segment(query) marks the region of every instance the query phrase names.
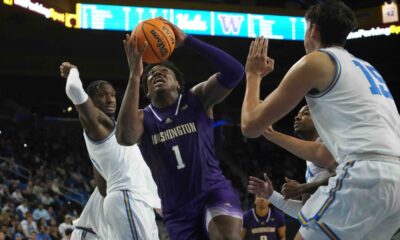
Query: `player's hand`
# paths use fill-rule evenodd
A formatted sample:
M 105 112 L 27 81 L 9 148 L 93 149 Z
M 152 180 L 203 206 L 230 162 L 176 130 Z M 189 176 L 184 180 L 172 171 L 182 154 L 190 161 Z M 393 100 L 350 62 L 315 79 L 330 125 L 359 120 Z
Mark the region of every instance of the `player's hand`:
M 179 27 L 162 17 L 157 17 L 157 19 L 159 19 L 163 21 L 171 27 L 174 32 L 175 36 L 175 38 L 176 42 L 175 47 L 178 47 L 182 45 L 187 36 L 187 34 L 182 31 Z
M 249 192 L 257 195 L 258 196 L 268 199 L 272 194 L 274 190 L 273 187 L 271 180 L 268 177 L 266 173 L 264 173 L 264 177 L 265 181 L 262 180 L 258 178 L 251 176 L 249 177 L 248 190 Z
M 129 68 L 130 72 L 130 78 L 134 78 L 139 79 L 143 72 L 143 65 L 142 58 L 145 50 L 146 50 L 148 44 L 146 41 L 141 49 L 138 48 L 137 39 L 136 35 L 132 35 L 126 34 L 126 38 L 123 42 L 126 55 Z
M 269 40 L 263 37 L 258 37 L 251 43 L 247 59 L 245 68 L 246 74 L 256 75 L 255 76 L 260 79 L 264 77 L 270 73 L 274 70 L 274 59 L 268 57 L 268 46 Z
M 303 188 L 303 184 L 301 184 L 295 180 L 292 180 L 286 177 L 285 178 L 285 182 L 286 182 L 282 187 L 281 192 L 285 199 L 291 199 L 299 197 L 304 193 Z
M 77 70 L 77 67 L 68 62 L 63 62 L 60 66 L 60 73 L 61 77 L 66 78 L 68 78 L 70 71 L 72 68 L 76 68 Z

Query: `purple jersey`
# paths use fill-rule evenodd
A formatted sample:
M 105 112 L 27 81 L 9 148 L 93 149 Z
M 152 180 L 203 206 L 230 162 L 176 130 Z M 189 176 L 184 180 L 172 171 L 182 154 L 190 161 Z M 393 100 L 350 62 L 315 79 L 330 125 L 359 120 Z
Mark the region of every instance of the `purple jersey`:
M 258 216 L 255 212 L 254 208 L 245 212 L 243 218 L 243 226 L 246 230 L 246 239 L 253 240 L 262 240 L 266 239 L 271 240 L 278 240 L 277 229 L 285 225 L 284 217 L 283 213 L 276 209 L 271 208 L 266 216 L 262 217 Z
M 162 201 L 162 207 L 165 214 L 171 213 L 179 209 L 197 197 L 203 195 L 212 190 L 222 186 L 226 186 L 227 181 L 223 175 L 214 152 L 213 120 L 208 117 L 199 99 L 189 91 L 186 95 L 181 95 L 173 105 L 162 109 L 149 105 L 144 110 L 144 133 L 140 142 L 139 146 L 143 156 L 151 171 L 158 188 L 159 195 Z

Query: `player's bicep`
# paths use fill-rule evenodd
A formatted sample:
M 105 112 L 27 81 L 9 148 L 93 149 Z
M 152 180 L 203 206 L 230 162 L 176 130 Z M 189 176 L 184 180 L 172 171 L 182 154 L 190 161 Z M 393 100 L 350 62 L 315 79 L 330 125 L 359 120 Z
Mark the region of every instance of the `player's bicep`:
M 231 93 L 232 89 L 228 89 L 222 86 L 219 82 L 217 78 L 218 78 L 218 73 L 212 75 L 208 80 L 200 83 L 193 87 L 191 90 L 196 96 L 198 96 L 204 107 L 207 110 L 212 107 L 216 104 L 220 102 L 224 99 Z
M 280 240 L 282 240 L 286 239 L 286 225 L 285 225 L 283 226 L 282 226 L 278 228 L 277 229 L 277 233 Z

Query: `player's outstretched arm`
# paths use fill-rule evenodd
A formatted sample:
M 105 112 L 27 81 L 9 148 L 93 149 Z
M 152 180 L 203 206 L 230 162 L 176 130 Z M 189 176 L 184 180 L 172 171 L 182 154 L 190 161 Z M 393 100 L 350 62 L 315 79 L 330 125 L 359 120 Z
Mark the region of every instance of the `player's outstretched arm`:
M 291 200 L 285 200 L 283 196 L 274 190 L 273 187 L 272 182 L 264 172 L 264 180 L 254 177 L 250 176 L 249 178 L 248 191 L 264 198 L 267 198 L 275 206 L 294 218 L 297 218 L 297 214 L 301 209 L 303 205 L 301 201 Z
M 246 137 L 253 138 L 259 137 L 267 127 L 272 125 L 292 110 L 303 98 L 310 90 L 314 88 L 320 91 L 325 90 L 332 80 L 335 72 L 335 66 L 327 54 L 316 52 L 307 55 L 294 64 L 284 77 L 279 86 L 260 103 L 259 101 L 260 91 L 260 84 L 263 77 L 274 69 L 274 61 L 267 56 L 268 45 L 262 38 L 258 38 L 251 44 L 246 65 L 246 88 L 245 95 L 242 107 L 241 120 L 241 126 L 242 132 Z
M 300 196 L 303 194 L 313 194 L 320 186 L 324 186 L 328 185 L 329 179 L 331 177 L 335 175 L 333 172 L 330 176 L 315 182 L 305 183 L 301 184 L 294 180 L 286 179 L 285 178 L 286 182 L 282 187 L 282 188 L 281 192 L 285 199 L 291 198 L 295 198 Z
M 143 133 L 143 112 L 139 108 L 140 80 L 140 78 L 143 72 L 143 66 L 142 57 L 147 45 L 147 41 L 144 45 L 142 49 L 138 49 L 137 39 L 135 35 L 131 36 L 127 33 L 124 41 L 123 42 L 130 72 L 128 83 L 122 103 L 118 118 L 118 122 L 116 130 L 116 137 L 119 144 L 126 146 L 136 144 L 140 139 Z
M 231 92 L 233 88 L 239 84 L 243 77 L 244 73 L 244 69 L 243 65 L 229 54 L 222 50 L 204 42 L 190 35 L 186 35 L 181 29 L 172 23 L 162 18 L 167 24 L 169 24 L 174 32 L 176 38 L 177 46 L 183 45 L 192 49 L 209 61 L 217 69 L 217 73 L 209 77 L 207 81 L 202 82 L 191 89 L 192 92 L 199 97 L 205 109 L 209 110 L 212 106 L 221 101 Z
M 66 84 L 66 93 L 69 98 L 73 103 L 75 107 L 79 114 L 80 121 L 87 134 L 92 140 L 96 141 L 101 140 L 107 137 L 112 130 L 113 126 L 113 121 L 96 107 L 94 105 L 92 101 L 83 88 L 82 83 L 79 77 L 79 72 L 76 66 L 68 62 L 63 62 L 60 67 L 61 76 L 67 79 Z
M 323 143 L 315 141 L 308 141 L 300 139 L 275 131 L 272 127 L 268 127 L 263 133 L 263 136 L 270 141 L 283 148 L 302 159 L 310 161 L 320 167 L 329 168 L 336 165 L 336 161 L 332 155 Z

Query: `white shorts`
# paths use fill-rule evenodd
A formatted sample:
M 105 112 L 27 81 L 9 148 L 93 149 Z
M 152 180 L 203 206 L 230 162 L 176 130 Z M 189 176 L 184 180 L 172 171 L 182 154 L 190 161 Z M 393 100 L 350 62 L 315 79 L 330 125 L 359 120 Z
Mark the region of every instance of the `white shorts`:
M 92 230 L 88 229 L 88 230 L 81 228 L 74 228 L 74 229 L 71 235 L 71 240 L 101 240 Z
M 158 240 L 158 231 L 155 219 L 154 209 L 142 201 L 134 199 L 132 192 L 123 190 L 125 191 L 117 191 L 108 193 L 104 201 L 104 212 L 112 232 L 113 240 L 127 240 L 131 239 Z
M 330 178 L 328 186 L 323 186 L 318 189 L 305 204 L 299 214 L 299 219 L 301 224 L 300 233 L 304 239 L 318 240 L 329 239 L 357 240 L 358 239 L 390 239 L 400 225 L 400 161 L 372 161 L 362 160 L 360 161 L 352 161 L 340 164 L 337 168 L 337 175 Z

